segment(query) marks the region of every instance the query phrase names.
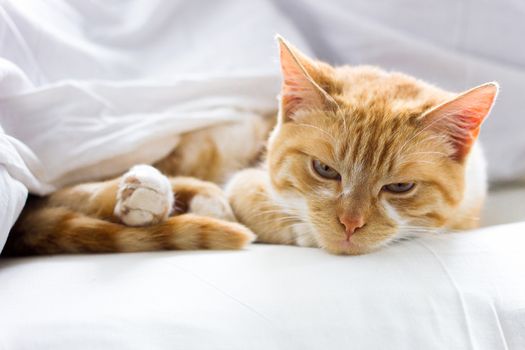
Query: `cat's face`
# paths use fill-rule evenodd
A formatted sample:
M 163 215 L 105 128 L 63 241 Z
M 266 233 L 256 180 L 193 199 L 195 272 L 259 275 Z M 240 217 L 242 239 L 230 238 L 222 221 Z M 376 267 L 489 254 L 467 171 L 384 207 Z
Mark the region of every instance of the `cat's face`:
M 311 231 L 320 246 L 333 253 L 344 254 L 359 254 L 368 252 L 407 235 L 431 228 L 445 227 L 463 199 L 465 183 L 465 162 L 477 135 L 481 121 L 488 114 L 497 90 L 496 84 L 487 84 L 459 96 L 454 95 L 400 74 L 391 74 L 368 67 L 344 67 L 334 68 L 308 59 L 281 41 L 281 60 L 284 79 L 279 123 L 269 142 L 268 163 L 273 188 L 277 200 L 292 214 L 298 216 L 311 227 Z

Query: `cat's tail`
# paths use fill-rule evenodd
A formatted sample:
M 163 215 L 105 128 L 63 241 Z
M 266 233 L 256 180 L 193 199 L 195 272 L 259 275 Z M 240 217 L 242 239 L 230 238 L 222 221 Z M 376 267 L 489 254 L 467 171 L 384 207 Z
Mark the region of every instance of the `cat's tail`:
M 184 214 L 168 218 L 165 222 L 150 226 L 138 227 L 132 227 L 87 216 L 64 207 L 54 207 L 35 210 L 21 217 L 12 229 L 2 255 L 13 256 L 43 254 L 78 253 L 132 252 L 162 250 L 230 249 L 240 249 L 255 239 L 255 235 L 247 228 L 240 224 L 208 217 L 191 214 Z

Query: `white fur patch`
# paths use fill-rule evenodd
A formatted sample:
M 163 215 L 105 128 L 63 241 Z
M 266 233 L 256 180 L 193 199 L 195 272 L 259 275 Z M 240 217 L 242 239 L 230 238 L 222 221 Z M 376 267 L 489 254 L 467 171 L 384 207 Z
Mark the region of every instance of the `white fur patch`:
M 295 237 L 295 242 L 298 246 L 305 247 L 320 247 L 311 226 L 309 223 L 302 223 L 300 224 L 296 224 L 292 227 L 292 231 Z
M 286 214 L 292 215 L 303 221 L 307 220 L 309 217 L 308 207 L 305 199 L 302 197 L 291 192 L 286 192 L 278 193 L 271 185 L 267 188 L 269 189 L 269 194 L 272 199 L 277 205 L 281 207 Z
M 468 212 L 481 204 L 486 196 L 488 184 L 487 178 L 486 163 L 481 146 L 479 142 L 475 142 L 471 149 L 466 165 L 465 182 L 465 189 L 464 196 L 459 208 L 459 211 L 463 214 L 468 216 Z
M 360 162 L 356 162 L 352 164 L 350 172 L 350 178 L 347 183 L 344 187 L 342 193 L 343 196 L 351 196 L 351 195 L 356 189 L 357 184 L 359 184 L 360 179 L 363 178 L 362 174 L 363 170 L 363 166 Z
M 403 219 L 397 212 L 394 207 L 389 204 L 386 200 L 383 200 L 382 202 L 387 214 L 398 226 L 402 226 L 406 224 L 406 220 Z
M 212 196 L 201 194 L 197 194 L 191 200 L 189 208 L 189 212 L 200 215 L 221 219 L 231 221 L 236 221 L 232 210 L 226 198 L 222 196 Z
M 320 187 L 315 188 L 315 192 L 318 196 L 326 198 L 332 198 L 336 196 L 334 193 L 334 191 L 329 188 L 320 186 Z
M 148 165 L 137 165 L 132 168 L 122 177 L 117 194 L 117 201 L 114 212 L 116 216 L 120 218 L 123 223 L 129 226 L 144 226 L 154 224 L 165 220 L 170 214 L 173 208 L 174 198 L 170 183 L 167 177 L 162 174 L 156 169 Z
M 290 228 L 291 237 L 298 246 L 309 247 L 319 247 L 319 244 L 316 238 L 315 231 L 309 221 L 309 213 L 307 204 L 304 198 L 291 192 L 278 193 L 269 185 L 269 192 L 270 196 L 277 205 L 282 208 L 284 213 L 292 216 L 300 220 L 300 223 L 293 224 Z

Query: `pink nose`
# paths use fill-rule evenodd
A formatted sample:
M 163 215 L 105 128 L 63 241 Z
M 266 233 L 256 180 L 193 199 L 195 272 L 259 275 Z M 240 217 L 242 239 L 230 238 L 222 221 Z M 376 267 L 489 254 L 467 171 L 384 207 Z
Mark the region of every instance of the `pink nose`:
M 363 227 L 365 224 L 363 216 L 354 216 L 346 214 L 343 214 L 339 216 L 340 223 L 345 226 L 345 227 L 347 238 L 348 241 L 352 235 L 353 234 L 359 229 Z

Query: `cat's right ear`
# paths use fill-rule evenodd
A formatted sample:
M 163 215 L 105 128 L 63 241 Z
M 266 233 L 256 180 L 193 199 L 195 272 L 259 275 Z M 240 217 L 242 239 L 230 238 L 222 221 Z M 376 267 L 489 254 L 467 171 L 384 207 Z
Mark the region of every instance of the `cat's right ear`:
M 281 94 L 281 103 L 279 116 L 282 122 L 293 121 L 298 111 L 304 109 L 310 110 L 315 109 L 322 109 L 329 105 L 337 104 L 332 97 L 318 85 L 312 76 L 312 73 L 316 72 L 316 63 L 308 58 L 287 42 L 281 36 L 276 35 L 279 46 L 281 71 L 283 78 Z

